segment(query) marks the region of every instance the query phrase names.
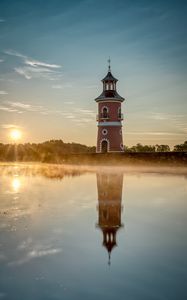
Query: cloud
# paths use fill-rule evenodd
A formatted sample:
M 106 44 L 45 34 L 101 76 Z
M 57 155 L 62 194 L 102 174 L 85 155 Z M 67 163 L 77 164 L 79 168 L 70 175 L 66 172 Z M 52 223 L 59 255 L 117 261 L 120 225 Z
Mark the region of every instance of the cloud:
M 6 22 L 5 21 L 5 19 L 0 18 L 0 23 Z
M 74 115 L 70 114 L 68 115 L 66 115 L 65 118 L 70 119 L 74 119 L 76 117 Z
M 150 132 L 146 131 L 148 132 L 138 131 L 134 131 L 130 132 L 130 131 L 125 133 L 128 135 L 149 135 L 164 136 L 171 136 L 180 135 L 184 135 L 184 133 L 174 132 Z
M 18 102 L 7 101 L 4 103 L 10 107 L 5 109 L 9 110 L 7 109 L 17 111 L 19 113 L 28 112 L 32 112 L 39 113 L 43 115 L 47 115 L 51 114 L 58 115 L 68 115 L 72 114 L 70 112 L 66 112 L 58 110 L 51 110 L 40 105 L 33 105 L 28 103 Z M 18 110 L 19 108 L 19 112 Z
M 14 69 L 16 73 L 17 72 L 19 75 L 23 75 L 26 79 L 31 79 L 32 77 L 33 76 L 29 75 L 27 69 L 23 68 L 16 68 Z
M 29 65 L 33 67 L 37 67 L 39 66 L 51 68 L 61 68 L 61 67 L 60 65 L 52 64 L 45 63 L 40 61 L 33 60 L 29 59 L 31 60 L 26 59 L 25 62 L 25 64 Z
M 71 88 L 72 86 L 72 84 L 71 83 L 68 83 L 64 84 L 60 84 L 52 85 L 53 90 L 54 89 L 58 89 Z
M 65 101 L 64 104 L 71 105 L 72 105 L 76 102 L 72 101 Z
M 96 113 L 94 111 L 87 109 L 79 108 L 75 108 L 75 112 L 79 114 L 82 114 L 84 117 L 86 115 L 95 119 L 95 117 Z
M 86 123 L 95 121 L 95 114 L 93 111 L 86 109 L 77 108 L 74 110 L 70 109 L 62 110 L 52 110 L 43 106 L 39 105 L 34 105 L 17 101 L 13 102 L 14 101 L 6 101 L 4 102 L 5 106 L 0 106 L 0 110 L 2 110 L 8 112 L 24 113 L 25 112 L 33 112 L 41 114 L 45 116 L 45 115 L 49 115 L 64 116 L 65 119 L 75 121 L 75 122 L 84 124 Z M 6 127 L 6 123 L 5 126 L 7 129 L 10 126 L 14 126 L 14 124 L 10 124 Z M 68 104 L 73 104 L 73 102 L 68 102 Z
M 0 95 L 7 95 L 8 93 L 8 92 L 0 90 Z
M 13 109 L 9 107 L 4 106 L 0 106 L 0 110 L 8 112 L 20 112 L 16 109 Z
M 89 89 L 93 89 L 98 88 L 98 85 L 86 85 L 88 86 L 84 86 L 84 88 Z
M 44 109 L 43 106 L 35 105 L 27 104 L 20 102 L 14 102 L 8 101 L 7 103 L 12 107 L 22 109 L 26 111 L 31 111 L 36 112 L 40 111 L 39 112 L 43 110 Z
M 22 103 L 23 102 L 16 102 L 6 101 L 5 100 L 4 105 L 0 105 L 0 110 L 7 112 L 15 112 L 21 114 L 25 112 L 25 111 L 34 112 L 41 112 L 46 111 L 44 107 L 42 106 L 40 106 Z
M 185 115 L 179 114 L 171 114 L 159 112 L 155 113 L 150 112 L 150 114 L 148 118 L 150 118 L 156 120 L 177 120 L 185 117 Z
M 29 80 L 32 78 L 42 78 L 50 80 L 58 80 L 62 78 L 62 75 L 61 70 L 56 71 L 58 70 L 55 69 L 59 69 L 62 67 L 61 65 L 53 64 L 48 63 L 30 58 L 14 50 L 9 49 L 11 50 L 5 50 L 4 53 L 8 55 L 13 56 L 20 58 L 21 58 L 22 63 L 23 64 L 19 67 L 14 68 L 14 71 L 25 78 L 25 79 Z
M 24 66 L 22 67 L 14 68 L 15 72 L 24 77 L 27 79 L 36 78 L 42 78 L 50 80 L 57 80 L 61 77 L 61 73 L 50 69 L 45 67 L 46 68 L 38 67 L 30 67 Z
M 65 88 L 61 85 L 52 85 L 52 88 L 55 89 L 62 89 Z
M 0 63 L 4 62 L 4 60 L 2 59 L 0 59 Z
M 24 55 L 17 52 L 13 50 L 9 49 L 10 50 L 5 50 L 4 53 L 8 55 L 19 57 L 27 59 L 25 58 L 28 58 Z
M 5 129 L 11 129 L 16 128 L 20 128 L 22 127 L 14 124 L 2 124 L 1 127 Z

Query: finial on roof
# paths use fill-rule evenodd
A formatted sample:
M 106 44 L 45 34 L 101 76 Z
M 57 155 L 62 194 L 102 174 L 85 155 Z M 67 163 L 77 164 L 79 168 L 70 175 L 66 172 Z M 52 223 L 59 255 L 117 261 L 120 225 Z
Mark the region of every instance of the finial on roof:
M 111 60 L 109 56 L 108 63 L 108 72 L 112 71 L 111 70 L 111 65 L 110 67 Z

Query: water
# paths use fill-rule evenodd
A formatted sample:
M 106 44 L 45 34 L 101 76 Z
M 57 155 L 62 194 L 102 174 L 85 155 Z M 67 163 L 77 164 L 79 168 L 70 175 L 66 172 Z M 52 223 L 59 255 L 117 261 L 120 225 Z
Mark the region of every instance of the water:
M 138 170 L 134 171 L 110 168 L 104 169 L 99 168 L 94 170 L 72 169 L 54 166 L 1 165 L 0 170 L 0 299 L 20 300 L 25 299 L 124 299 L 128 300 L 165 299 L 187 299 L 186 281 L 187 277 L 187 241 L 186 237 L 187 219 L 187 177 L 184 173 L 177 174 L 168 172 L 150 172 Z

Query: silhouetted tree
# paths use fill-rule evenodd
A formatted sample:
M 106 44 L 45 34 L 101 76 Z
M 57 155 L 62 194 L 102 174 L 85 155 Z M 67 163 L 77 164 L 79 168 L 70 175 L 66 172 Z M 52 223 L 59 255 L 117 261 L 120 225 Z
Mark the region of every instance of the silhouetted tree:
M 155 146 L 147 145 L 143 145 L 140 143 L 137 144 L 137 145 L 130 148 L 130 152 L 155 152 Z
M 183 144 L 177 145 L 174 146 L 174 150 L 172 151 L 183 152 L 187 152 L 187 142 L 186 140 Z
M 167 145 L 158 145 L 158 144 L 154 147 L 156 147 L 156 152 L 170 152 L 170 147 Z

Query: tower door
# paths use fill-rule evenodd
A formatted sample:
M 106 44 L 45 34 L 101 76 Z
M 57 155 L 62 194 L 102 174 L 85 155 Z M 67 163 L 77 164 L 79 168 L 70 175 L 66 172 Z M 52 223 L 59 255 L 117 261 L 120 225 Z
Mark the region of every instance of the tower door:
M 101 146 L 101 152 L 103 153 L 107 153 L 108 151 L 108 142 L 105 140 L 103 140 Z

